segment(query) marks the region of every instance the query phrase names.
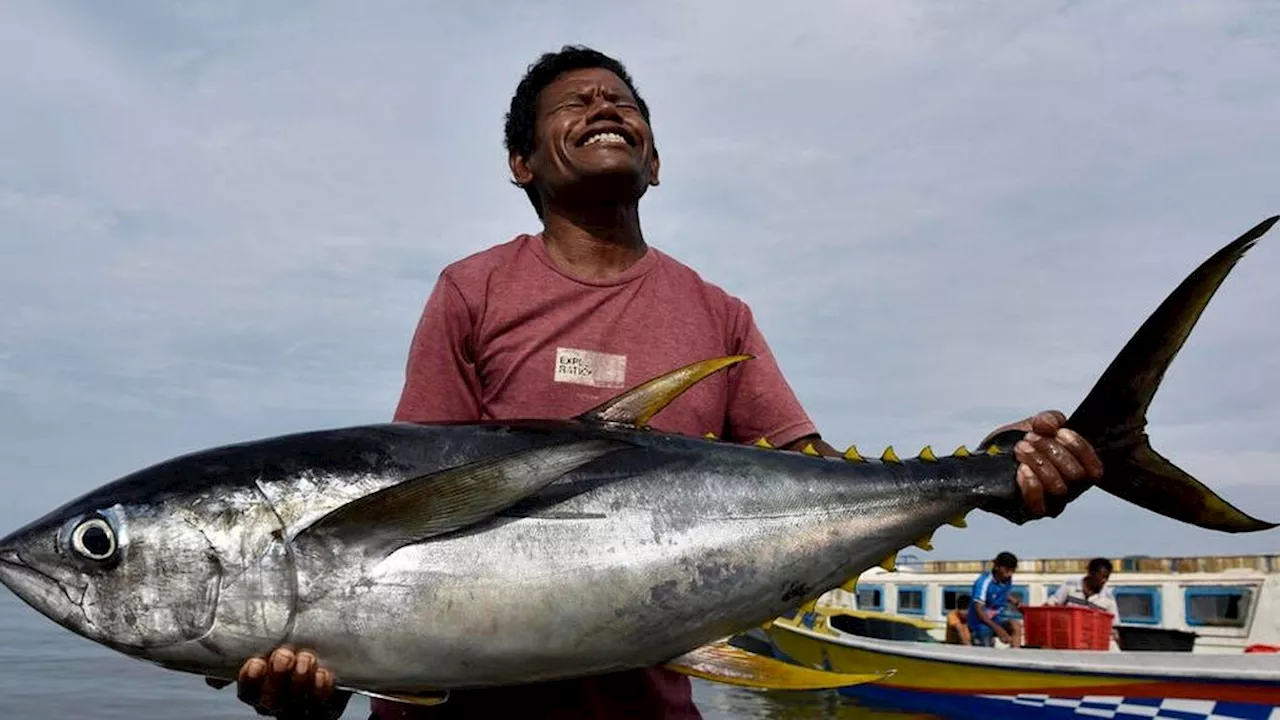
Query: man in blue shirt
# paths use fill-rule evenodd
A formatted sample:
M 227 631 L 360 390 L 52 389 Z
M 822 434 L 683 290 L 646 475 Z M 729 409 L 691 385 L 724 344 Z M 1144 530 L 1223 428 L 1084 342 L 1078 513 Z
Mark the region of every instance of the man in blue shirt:
M 995 637 L 1014 648 L 1020 647 L 1021 635 L 1021 614 L 1015 609 L 1020 603 L 1018 599 L 1009 597 L 1013 575 L 1017 566 L 1017 557 L 1006 551 L 997 555 L 990 570 L 982 573 L 975 582 L 972 588 L 968 619 L 972 645 L 994 646 Z

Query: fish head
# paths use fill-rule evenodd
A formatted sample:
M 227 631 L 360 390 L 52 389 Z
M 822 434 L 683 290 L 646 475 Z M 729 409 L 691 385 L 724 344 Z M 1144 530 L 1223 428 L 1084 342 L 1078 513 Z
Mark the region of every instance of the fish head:
M 197 641 L 209 633 L 215 621 L 221 573 L 220 561 L 202 529 L 165 506 L 94 503 L 92 497 L 55 511 L 0 540 L 0 581 L 36 610 L 68 630 L 126 654 L 148 657 L 156 650 Z

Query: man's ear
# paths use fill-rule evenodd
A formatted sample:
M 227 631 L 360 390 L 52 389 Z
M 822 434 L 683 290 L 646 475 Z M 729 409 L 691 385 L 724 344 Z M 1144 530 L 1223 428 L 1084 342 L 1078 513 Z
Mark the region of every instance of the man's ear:
M 523 156 L 515 152 L 509 153 L 509 166 L 513 180 L 519 186 L 524 187 L 533 181 L 533 174 Z
M 650 168 L 649 186 L 659 186 L 660 161 L 656 145 L 653 149 L 653 156 Z

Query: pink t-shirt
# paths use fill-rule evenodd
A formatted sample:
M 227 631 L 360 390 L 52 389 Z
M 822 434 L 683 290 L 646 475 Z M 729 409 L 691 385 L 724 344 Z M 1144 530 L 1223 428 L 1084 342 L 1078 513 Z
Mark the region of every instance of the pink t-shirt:
M 581 279 L 554 264 L 540 235 L 522 235 L 445 267 L 428 301 L 411 344 L 404 389 L 395 416 L 398 421 L 436 422 L 573 417 L 650 378 L 703 359 L 746 353 L 756 358 L 703 380 L 658 414 L 649 424 L 658 430 L 699 437 L 709 432 L 731 441 L 752 442 L 764 437 L 777 447 L 817 431 L 781 373 L 746 304 L 702 279 L 695 271 L 653 248 L 623 273 L 606 281 Z M 435 718 L 518 711 L 522 717 L 698 718 L 688 678 L 659 667 L 571 681 L 455 693 L 447 703 L 431 709 L 373 702 L 378 718 Z

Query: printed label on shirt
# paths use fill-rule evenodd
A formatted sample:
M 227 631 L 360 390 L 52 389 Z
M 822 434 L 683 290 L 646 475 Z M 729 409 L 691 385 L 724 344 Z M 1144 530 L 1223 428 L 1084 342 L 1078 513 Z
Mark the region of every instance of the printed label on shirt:
M 626 356 L 572 348 L 557 348 L 554 375 L 554 382 L 564 382 L 604 388 L 620 388 L 624 386 L 626 373 Z

